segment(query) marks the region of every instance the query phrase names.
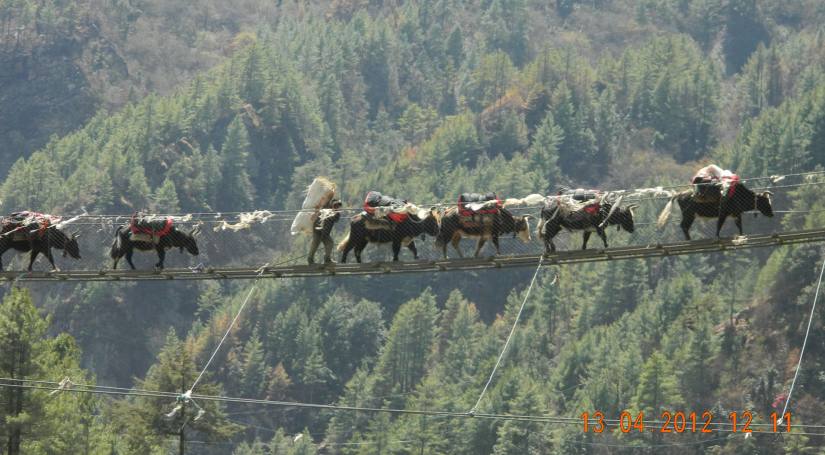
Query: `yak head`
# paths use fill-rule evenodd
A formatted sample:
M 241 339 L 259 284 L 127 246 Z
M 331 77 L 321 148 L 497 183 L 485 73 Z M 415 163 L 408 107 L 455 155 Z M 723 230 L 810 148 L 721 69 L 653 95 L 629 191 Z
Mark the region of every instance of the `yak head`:
M 425 234 L 435 237 L 439 234 L 441 223 L 441 215 L 437 207 L 431 207 L 429 210 L 425 209 L 418 210 L 414 217 L 418 219 L 421 226 L 421 238 L 423 239 Z
M 183 232 L 173 227 L 170 233 L 171 247 L 175 247 L 180 249 L 180 253 L 183 253 L 184 249 L 194 256 L 199 255 L 199 251 L 195 237 L 200 233 L 200 226 L 197 226 L 188 233 Z
M 529 219 L 533 216 L 530 215 L 523 215 L 525 216 L 514 217 L 514 237 L 517 236 L 522 242 L 526 243 L 530 242 L 532 238 L 531 236 Z
M 58 231 L 63 238 L 64 236 L 63 245 L 63 254 L 64 258 L 67 255 L 75 259 L 81 259 L 78 240 L 79 236 L 79 231 L 76 231 L 69 236 L 66 236 L 63 232 Z
M 199 255 L 199 251 L 197 243 L 196 238 L 201 232 L 200 225 L 193 228 L 188 234 L 183 234 L 184 239 L 182 247 L 186 249 L 189 253 L 195 256 Z
M 635 228 L 634 223 L 634 209 L 638 206 L 634 204 L 635 205 L 630 205 L 626 208 L 618 208 L 611 218 L 610 224 L 617 224 L 617 231 L 624 229 L 626 232 L 633 233 Z
M 773 217 L 774 211 L 773 213 L 771 197 L 772 193 L 770 191 L 766 191 L 756 196 L 756 208 L 764 215 L 768 217 Z

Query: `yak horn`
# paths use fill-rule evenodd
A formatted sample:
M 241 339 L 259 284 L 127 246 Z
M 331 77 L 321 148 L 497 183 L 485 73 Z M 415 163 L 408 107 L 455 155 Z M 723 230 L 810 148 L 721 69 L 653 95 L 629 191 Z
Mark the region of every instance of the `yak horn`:
M 76 239 L 80 237 L 80 232 L 79 230 L 74 232 L 71 235 L 72 238 Z

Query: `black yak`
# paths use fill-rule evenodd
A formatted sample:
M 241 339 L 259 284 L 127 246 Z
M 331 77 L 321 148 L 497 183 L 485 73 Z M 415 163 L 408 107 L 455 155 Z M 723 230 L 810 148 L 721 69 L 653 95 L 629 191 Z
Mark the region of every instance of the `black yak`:
M 411 215 L 400 223 L 378 221 L 375 229 L 368 228 L 367 223 L 373 222 L 368 220 L 366 215 L 362 213 L 351 218 L 350 231 L 342 242 L 338 245 L 338 249 L 341 253 L 340 262 L 346 263 L 349 251 L 353 250 L 358 263 L 362 263 L 361 254 L 368 243 L 392 243 L 393 261 L 398 261 L 401 246 L 406 245 L 413 254 L 415 259 L 419 259 L 413 239 L 424 234 L 438 236 L 440 225 L 440 214 L 434 207 L 420 216 Z
M 113 269 L 117 269 L 120 258 L 125 257 L 132 270 L 136 269 L 132 261 L 133 250 L 147 251 L 156 250 L 159 260 L 154 267 L 163 270 L 166 250 L 173 248 L 180 248 L 181 254 L 185 248 L 191 254 L 197 256 L 199 252 L 195 237 L 198 232 L 198 226 L 188 233 L 181 231 L 172 225 L 172 219 L 144 221 L 137 228 L 134 222 L 118 227 L 110 251 L 110 256 L 113 260 Z
M 55 225 L 42 221 L 52 219 L 51 215 L 38 215 L 37 219 L 32 219 L 24 224 L 18 224 L 16 220 L 12 221 L 4 220 L 3 225 L 3 233 L 0 237 L 0 270 L 2 270 L 2 254 L 12 248 L 21 252 L 30 252 L 30 258 L 27 271 L 31 271 L 36 257 L 41 253 L 49 260 L 53 271 L 60 270 L 56 267 L 51 251 L 51 247 L 64 250 L 63 257 L 67 255 L 77 259 L 81 259 L 77 238 L 79 237 L 77 232 L 68 235 Z
M 555 252 L 556 248 L 553 239 L 563 228 L 572 231 L 583 231 L 583 237 L 582 250 L 586 249 L 587 243 L 593 231 L 602 239 L 605 249 L 608 245 L 605 230 L 608 226 L 616 225 L 618 230 L 624 230 L 630 233 L 634 232 L 634 220 L 633 209 L 637 206 L 631 205 L 625 208 L 615 207 L 610 203 L 596 203 L 572 210 L 569 205 L 557 198 L 550 198 L 541 212 L 541 221 L 537 229 L 537 235 L 544 239 L 545 254 Z
M 768 191 L 757 194 L 750 190 L 740 183 L 736 183 L 736 185 L 730 188 L 727 196 L 703 201 L 698 201 L 692 191 L 687 191 L 674 195 L 669 201 L 658 218 L 658 227 L 663 227 L 669 218 L 674 200 L 678 203 L 682 213 L 682 219 L 680 225 L 687 241 L 691 240 L 689 230 L 697 216 L 705 218 L 717 218 L 716 238 L 718 238 L 722 227 L 727 217 L 733 216 L 740 235 L 743 235 L 742 214 L 747 211 L 758 210 L 767 217 L 773 217 L 773 211 L 770 197 L 772 193 Z

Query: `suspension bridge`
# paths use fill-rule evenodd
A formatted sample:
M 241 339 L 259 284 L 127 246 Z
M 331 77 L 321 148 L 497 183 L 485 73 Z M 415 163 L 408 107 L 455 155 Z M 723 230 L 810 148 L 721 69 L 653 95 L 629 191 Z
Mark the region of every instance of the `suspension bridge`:
M 503 236 L 500 254 L 492 256 L 443 258 L 443 252 L 430 241 L 418 245 L 418 259 L 412 261 L 408 256 L 397 262 L 387 261 L 387 247 L 369 247 L 364 263 L 306 265 L 297 263 L 306 258 L 307 239 L 289 236 L 289 224 L 295 211 L 270 212 L 256 222 L 241 226 L 245 214 L 190 214 L 182 216 L 179 225 L 200 226 L 204 235 L 198 238 L 201 253 L 198 257 L 174 255 L 170 260 L 175 266 L 164 270 L 152 270 L 145 259 L 138 261 L 139 270 L 115 270 L 107 267 L 107 246 L 114 232 L 129 217 L 102 215 L 83 215 L 74 225 L 81 235 L 83 259 L 71 263 L 64 257 L 62 265 L 71 264 L 71 271 L 0 271 L 0 280 L 20 282 L 207 280 L 254 280 L 238 310 L 192 386 L 184 394 L 74 384 L 43 381 L 0 378 L 0 387 L 33 388 L 59 392 L 97 393 L 152 396 L 177 401 L 173 414 L 185 404 L 209 400 L 334 410 L 403 413 L 460 418 L 487 418 L 577 424 L 576 419 L 559 416 L 517 416 L 478 413 L 478 409 L 506 351 L 541 267 L 545 266 L 716 253 L 804 244 L 825 241 L 825 217 L 816 214 L 825 210 L 817 207 L 793 207 L 800 188 L 825 185 L 825 179 L 812 180 L 801 173 L 798 183 L 774 185 L 785 178 L 771 179 L 771 186 L 758 189 L 775 191 L 774 217 L 744 216 L 746 235 L 735 235 L 733 221 L 716 237 L 716 223 L 700 223 L 692 228 L 693 240 L 684 240 L 678 219 L 660 228 L 654 220 L 673 192 L 664 197 L 657 193 L 646 195 L 633 194 L 624 201 L 639 205 L 632 232 L 609 231 L 610 247 L 599 248 L 600 243 L 591 244 L 589 249 L 581 249 L 581 233 L 563 231 L 556 240 L 559 250 L 545 255 L 543 241 L 536 239 L 526 242 Z M 260 279 L 273 278 L 352 276 L 403 273 L 429 273 L 507 268 L 534 267 L 536 271 L 493 369 L 473 408 L 466 412 L 370 408 L 199 395 L 193 393 L 252 296 Z M 822 271 L 795 373 L 782 416 L 786 410 L 801 364 L 822 279 Z M 344 237 L 348 223 L 345 216 L 334 234 L 339 239 Z M 513 208 L 515 214 L 536 214 L 541 207 Z M 11 261 L 11 270 L 26 262 L 18 259 Z M 821 436 L 823 433 L 796 432 L 787 434 Z M 256 267 L 246 265 L 260 263 L 265 257 L 276 258 Z M 807 425 L 820 430 L 821 425 Z M 468 244 L 460 248 L 466 253 Z M 226 221 L 233 215 L 237 220 Z
M 114 270 L 110 269 L 32 272 L 10 271 L 0 272 L 0 278 L 9 281 L 122 281 L 198 280 L 315 277 L 347 276 L 401 273 L 458 271 L 520 267 L 535 267 L 542 254 L 517 254 L 476 258 L 463 258 L 440 260 L 424 260 L 317 265 L 301 265 L 263 266 L 258 268 L 236 267 L 217 267 L 175 268 L 160 270 Z M 544 256 L 544 265 L 558 265 L 628 259 L 637 259 L 717 252 L 825 241 L 825 228 L 717 239 L 706 239 L 678 242 L 584 250 L 561 251 Z
M 431 237 L 423 241 L 416 238 L 418 260 L 404 247 L 398 262 L 392 262 L 388 244 L 371 244 L 364 251 L 364 263 L 306 265 L 308 239 L 304 236 L 290 236 L 290 223 L 299 210 L 266 211 L 266 216 L 250 217 L 250 212 L 177 214 L 176 226 L 184 230 L 200 226 L 198 238 L 200 255 L 178 254 L 172 250 L 167 254 L 167 269 L 159 270 L 152 268 L 157 258 L 153 251 L 135 254 L 136 270 L 132 270 L 121 260 L 120 269 L 114 270 L 108 252 L 116 229 L 130 219 L 129 215 L 82 215 L 69 225 L 71 230 L 79 231 L 82 260 L 59 256 L 60 250 L 55 251 L 56 261 L 63 271 L 50 271 L 45 258 L 38 259 L 32 272 L 25 271 L 29 255 L 6 253 L 0 282 L 141 281 L 258 279 L 263 278 L 328 277 L 412 273 L 427 273 L 523 267 L 534 267 L 542 256 L 544 266 L 727 252 L 825 241 L 825 216 L 808 216 L 825 210 L 818 207 L 804 207 L 791 210 L 799 192 L 817 189 L 825 184 L 825 171 L 766 178 L 744 179 L 754 191 L 773 191 L 774 217 L 768 218 L 755 212 L 743 214 L 745 235 L 740 237 L 732 219 L 728 220 L 717 239 L 715 219 L 695 223 L 691 232 L 693 240 L 686 241 L 679 226 L 680 216 L 677 209 L 668 224 L 662 228 L 656 226 L 656 218 L 674 192 L 667 189 L 687 189 L 686 185 L 657 188 L 653 191 L 620 190 L 613 193 L 624 195 L 622 204 L 639 205 L 635 212 L 635 228 L 633 232 L 607 230 L 609 247 L 604 248 L 600 239 L 594 236 L 585 250 L 581 249 L 582 233 L 563 231 L 554 239 L 559 250 L 545 255 L 543 241 L 536 237 L 535 221 L 531 228 L 533 239 L 526 243 L 509 235 L 501 236 L 501 252 L 495 256 L 490 243 L 478 258 L 471 257 L 476 241 L 468 239 L 461 242 L 462 257 L 449 245 L 447 259 Z M 349 228 L 349 215 L 358 214 L 360 207 L 346 208 L 332 235 L 336 242 L 344 238 Z M 539 216 L 541 207 L 512 207 L 513 214 Z M 440 202 L 432 205 L 448 207 L 455 203 Z

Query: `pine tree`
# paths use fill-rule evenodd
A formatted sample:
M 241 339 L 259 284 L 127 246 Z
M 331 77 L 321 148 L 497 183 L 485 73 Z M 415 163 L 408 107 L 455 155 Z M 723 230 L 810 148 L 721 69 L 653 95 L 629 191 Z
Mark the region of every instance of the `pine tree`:
M 432 349 L 435 335 L 434 328 L 438 313 L 435 303 L 435 298 L 428 289 L 419 298 L 409 301 L 401 306 L 393 319 L 384 349 L 378 362 L 377 373 L 380 376 L 384 391 L 396 390 L 402 393 L 412 390 L 424 374 L 426 362 Z
M 0 392 L 0 434 L 4 454 L 45 453 L 78 453 L 98 450 L 105 441 L 101 438 L 96 437 L 96 433 L 105 431 L 101 422 L 95 417 L 98 400 L 90 395 L 61 393 L 52 397 L 47 391 L 7 387 L 1 387 Z M 40 317 L 27 290 L 12 287 L 0 306 L 0 373 L 2 377 L 17 379 L 68 377 L 73 381 L 84 383 L 92 382 L 80 367 L 80 352 L 73 338 L 64 334 L 49 339 L 46 335 L 48 321 Z
M 42 354 L 43 346 L 41 339 L 45 333 L 47 325 L 38 315 L 27 290 L 12 288 L 11 294 L 4 298 L 0 308 L 0 344 L 3 348 L 0 355 L 0 373 L 4 377 L 15 379 L 38 377 L 39 369 L 35 359 Z M 0 430 L 8 455 L 20 455 L 24 437 L 28 437 L 33 422 L 32 417 L 42 413 L 42 403 L 26 399 L 32 394 L 21 388 L 2 387 L 0 393 Z
M 679 409 L 684 402 L 679 390 L 679 385 L 671 364 L 661 352 L 655 350 L 643 365 L 640 373 L 635 395 L 632 401 L 632 406 L 635 410 L 644 412 L 646 416 L 658 416 L 664 410 L 670 410 Z
M 125 431 L 124 443 L 131 453 L 152 453 L 159 448 L 168 446 L 170 436 L 185 442 L 188 437 L 203 438 L 209 441 L 225 440 L 237 431 L 237 427 L 227 421 L 221 404 L 211 401 L 200 400 L 197 404 L 204 411 L 200 417 L 196 419 L 199 409 L 192 402 L 187 403 L 164 397 L 146 397 L 142 396 L 126 400 L 114 411 L 118 425 Z M 183 394 L 191 387 L 199 373 L 197 369 L 189 346 L 176 337 L 174 330 L 169 330 L 164 347 L 158 355 L 158 362 L 150 368 L 144 379 L 136 381 L 138 388 Z M 196 393 L 207 395 L 219 395 L 221 390 L 219 385 L 209 381 L 207 372 L 197 386 Z
M 225 207 L 240 210 L 251 207 L 254 197 L 254 188 L 251 182 L 247 171 L 248 163 L 248 150 L 250 145 L 246 129 L 240 116 L 236 116 L 233 121 L 229 124 L 221 151 L 221 182 L 219 186 L 220 190 L 217 196 L 218 207 Z
M 540 124 L 535 133 L 532 144 L 527 153 L 531 163 L 535 168 L 540 169 L 542 175 L 547 181 L 551 182 L 551 186 L 558 185 L 561 179 L 561 172 L 558 166 L 559 156 L 559 147 L 564 137 L 564 133 L 560 127 L 555 124 L 552 113 L 548 112 L 544 119 Z
M 180 205 L 175 184 L 171 179 L 167 177 L 161 186 L 157 188 L 153 196 L 153 210 L 158 213 L 178 213 L 180 210 Z
M 770 36 L 764 24 L 755 0 L 728 0 L 725 12 L 725 34 L 723 42 L 723 48 L 729 75 L 738 72 L 756 48 L 760 42 L 767 44 L 770 40 Z
M 256 328 L 244 346 L 243 353 L 243 376 L 241 389 L 244 395 L 250 397 L 259 397 L 266 386 L 266 368 L 263 347 Z
M 127 190 L 123 197 L 126 198 L 127 205 L 132 209 L 136 211 L 147 209 L 149 208 L 149 203 L 150 189 L 141 165 L 135 169 L 135 165 L 129 165 L 133 168 L 129 175 Z
M 529 48 L 527 38 L 528 26 L 524 0 L 493 0 L 485 12 L 482 21 L 486 43 L 488 50 L 501 50 L 507 53 L 515 65 L 521 67 L 527 60 Z
M 460 26 L 455 26 L 449 36 L 446 45 L 446 52 L 449 56 L 454 67 L 459 67 L 463 60 L 464 56 L 464 40 L 462 30 Z

